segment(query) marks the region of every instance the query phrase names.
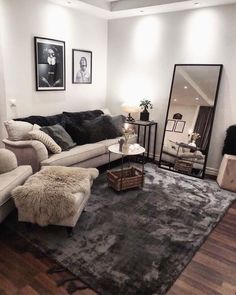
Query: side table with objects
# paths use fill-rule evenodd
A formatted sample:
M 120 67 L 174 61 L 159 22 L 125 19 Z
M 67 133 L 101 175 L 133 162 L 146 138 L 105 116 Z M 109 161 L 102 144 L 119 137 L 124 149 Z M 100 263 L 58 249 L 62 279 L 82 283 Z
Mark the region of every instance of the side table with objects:
M 144 158 L 145 148 L 144 148 L 138 144 L 125 144 L 121 150 L 119 144 L 115 144 L 108 147 L 109 155 L 109 170 L 107 170 L 107 177 L 108 185 L 117 191 L 125 190 L 130 188 L 141 187 L 143 186 L 144 178 Z M 138 155 L 142 155 L 142 168 L 140 169 L 135 166 L 130 165 L 130 160 L 129 165 L 127 168 L 124 168 L 124 157 L 128 157 Z M 111 153 L 118 154 L 122 156 L 122 163 L 120 169 L 112 170 L 110 168 L 110 159 Z
M 132 125 L 137 126 L 137 142 L 142 144 L 146 149 L 146 160 L 150 161 L 155 162 L 156 143 L 157 135 L 157 131 L 158 123 L 154 121 L 145 121 L 137 120 L 135 121 L 127 121 L 127 123 Z M 150 130 L 154 127 L 154 133 Z M 152 148 L 152 153 L 151 150 L 151 146 Z

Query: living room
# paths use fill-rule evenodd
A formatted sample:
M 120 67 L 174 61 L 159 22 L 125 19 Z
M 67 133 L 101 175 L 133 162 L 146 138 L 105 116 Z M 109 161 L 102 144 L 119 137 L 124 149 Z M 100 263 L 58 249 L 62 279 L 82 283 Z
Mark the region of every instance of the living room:
M 153 107 L 150 111 L 150 119 L 158 123 L 158 127 L 154 157 L 158 162 L 161 154 L 174 67 L 176 64 L 209 65 L 222 64 L 223 68 L 219 89 L 206 165 L 206 174 L 216 179 L 222 159 L 222 149 L 228 127 L 235 124 L 236 107 L 235 96 L 236 92 L 235 71 L 236 32 L 235 27 L 236 1 L 231 0 L 193 1 L 140 1 L 122 0 L 118 1 L 88 0 L 84 1 L 74 0 L 67 1 L 59 0 L 0 0 L 0 147 L 4 147 L 3 141 L 7 136 L 3 121 L 31 116 L 49 116 L 67 112 L 76 112 L 108 109 L 112 115 L 127 115 L 123 109 L 124 104 L 139 106 L 141 100 L 145 98 L 151 101 Z M 222 256 L 215 258 L 216 266 L 212 267 L 212 276 L 219 276 L 219 281 L 212 281 L 209 274 L 210 285 L 209 290 L 204 282 L 198 290 L 197 282 L 204 279 L 199 272 L 195 275 L 183 277 L 171 294 L 235 294 L 236 287 L 235 274 L 235 258 L 236 238 L 233 231 L 235 212 L 235 204 L 229 211 L 229 217 L 219 230 L 220 238 L 225 227 L 230 233 L 214 251 L 222 251 Z M 37 91 L 35 38 L 63 41 L 65 54 L 64 62 L 65 68 L 63 89 L 50 89 L 50 91 Z M 89 83 L 77 83 L 73 75 L 74 63 L 73 49 L 90 53 L 91 79 Z M 103 294 L 132 294 L 128 286 L 127 292 L 114 289 L 114 292 L 104 290 L 105 282 L 102 288 L 96 288 L 97 284 L 87 284 L 97 292 Z M 160 288 L 157 293 L 146 290 L 135 294 L 163 294 Z M 57 294 L 55 290 L 43 293 L 35 289 L 40 294 Z M 217 238 L 212 237 L 206 253 Z M 75 291 L 74 294 L 91 294 L 86 291 Z M 192 178 L 200 187 L 203 180 Z M 139 118 L 140 108 L 132 116 Z M 217 265 L 222 266 L 222 271 L 216 272 Z M 0 287 L 0 294 L 8 293 Z M 211 230 L 216 225 L 212 221 Z M 211 272 L 206 267 L 204 273 Z M 90 209 L 95 211 L 93 203 Z M 223 217 L 227 210 L 219 215 Z M 227 221 L 232 226 L 227 228 Z M 109 268 L 109 263 L 102 267 Z M 197 260 L 198 265 L 203 263 Z M 170 286 L 165 285 L 164 290 Z

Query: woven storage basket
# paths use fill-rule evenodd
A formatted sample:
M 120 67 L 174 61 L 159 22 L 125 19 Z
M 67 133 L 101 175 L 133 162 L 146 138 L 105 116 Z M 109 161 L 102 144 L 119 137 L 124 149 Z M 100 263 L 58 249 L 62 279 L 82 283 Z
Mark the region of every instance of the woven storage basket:
M 132 167 L 122 169 L 116 170 L 108 170 L 107 173 L 107 179 L 109 186 L 110 186 L 117 191 L 125 190 L 131 188 L 139 187 L 143 185 L 143 174 L 142 170 L 132 166 Z
M 193 164 L 194 163 L 182 160 L 177 160 L 175 163 L 174 169 L 178 171 L 182 171 L 181 172 L 190 174 L 192 172 Z

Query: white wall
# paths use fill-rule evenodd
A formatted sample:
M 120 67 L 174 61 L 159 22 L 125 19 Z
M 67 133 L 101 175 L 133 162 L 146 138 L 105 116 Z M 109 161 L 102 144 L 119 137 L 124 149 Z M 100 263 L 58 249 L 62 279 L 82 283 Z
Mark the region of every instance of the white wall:
M 3 11 L 2 44 L 2 49 L 4 65 L 4 72 L 7 107 L 7 117 L 9 118 L 36 114 L 45 115 L 55 114 L 65 110 L 72 111 L 76 111 L 100 108 L 105 106 L 106 93 L 107 49 L 107 21 L 80 12 L 66 7 L 56 5 L 44 0 L 1 0 L 1 7 Z M 66 41 L 66 91 L 44 91 L 39 92 L 35 91 L 35 73 L 34 50 L 33 36 L 39 36 Z M 92 50 L 93 54 L 93 84 L 72 84 L 72 48 Z M 9 99 L 15 99 L 17 106 L 16 110 L 9 109 Z
M 3 63 L 2 48 L 2 36 L 3 18 L 3 11 L 1 3 L 2 0 L 0 2 L 0 126 L 3 126 L 3 123 L 6 118 L 6 105 L 5 92 L 4 73 Z M 5 133 L 3 128 L 0 127 L 0 139 L 5 137 Z M 1 140 L 0 141 L 0 147 L 3 147 L 3 144 Z
M 221 160 L 221 151 L 226 129 L 230 124 L 235 124 L 236 112 L 236 85 L 235 81 L 236 73 L 236 5 L 229 5 L 179 12 L 121 19 L 109 21 L 108 32 L 108 76 L 107 105 L 113 112 L 120 108 L 121 102 L 138 102 L 143 98 L 151 99 L 155 107 L 150 118 L 159 122 L 158 133 L 158 146 L 157 153 L 159 154 L 161 145 L 174 63 L 222 63 L 224 68 L 210 148 L 207 166 L 211 168 L 218 168 Z
M 198 108 L 198 106 L 189 105 L 187 106 L 179 105 L 175 105 L 172 103 L 169 110 L 168 119 L 173 119 L 173 115 L 176 113 L 181 113 L 183 116 L 181 120 L 185 121 L 185 124 L 184 129 L 182 133 L 166 131 L 165 136 L 165 141 L 167 140 L 171 140 L 177 142 L 181 142 L 188 143 L 189 137 L 188 139 L 189 130 L 194 128 L 196 117 L 195 115 Z

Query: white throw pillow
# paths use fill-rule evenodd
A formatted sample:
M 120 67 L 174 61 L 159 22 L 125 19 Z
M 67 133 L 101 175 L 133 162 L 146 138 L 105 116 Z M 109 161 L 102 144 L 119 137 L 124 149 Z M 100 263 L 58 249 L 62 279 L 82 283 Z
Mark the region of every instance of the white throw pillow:
M 33 129 L 33 125 L 27 122 L 20 121 L 8 120 L 9 121 L 5 121 L 4 124 L 8 134 L 8 139 L 14 141 L 22 140 L 26 140 L 30 138 L 29 137 L 28 132 L 32 130 Z
M 52 153 L 56 154 L 61 153 L 62 150 L 60 146 L 48 135 L 44 132 L 40 130 L 33 130 L 28 133 L 31 139 L 34 139 L 39 141 L 43 143 Z

